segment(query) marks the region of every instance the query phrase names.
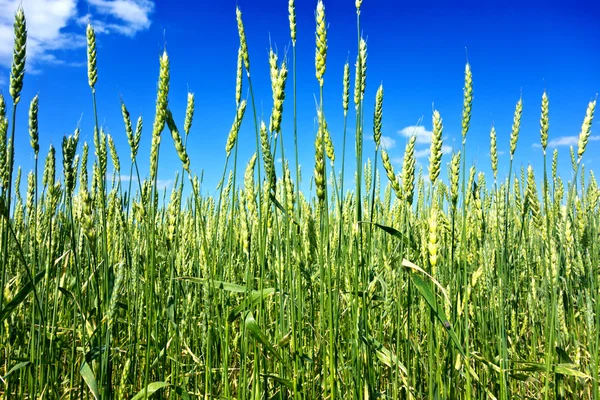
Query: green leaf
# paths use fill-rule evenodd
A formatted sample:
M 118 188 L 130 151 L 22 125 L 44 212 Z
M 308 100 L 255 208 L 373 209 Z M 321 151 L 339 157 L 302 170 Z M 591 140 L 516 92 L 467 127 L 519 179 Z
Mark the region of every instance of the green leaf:
M 274 380 L 274 381 L 287 387 L 291 390 L 294 390 L 294 385 L 292 381 L 293 380 L 282 378 L 280 376 L 273 374 L 259 374 L 263 377 L 269 378 Z
M 84 361 L 80 369 L 80 373 L 82 377 L 92 393 L 92 394 L 96 400 L 99 400 L 100 398 L 96 379 L 88 363 Z
M 41 271 L 34 277 L 33 282 L 31 280 L 24 285 L 6 305 L 1 309 L 0 314 L 0 322 L 4 321 L 8 317 L 28 296 L 33 290 L 35 285 L 45 276 L 46 272 L 45 270 Z M 52 277 L 57 267 L 57 263 L 53 263 L 49 269 L 49 273 Z
M 409 275 L 412 282 L 422 296 L 428 304 L 437 318 L 442 324 L 446 330 L 460 353 L 464 356 L 466 355 L 455 332 L 445 314 L 442 307 L 437 303 L 435 296 L 429 285 L 416 273 L 410 273 Z
M 411 238 L 404 235 L 403 233 L 392 227 L 379 224 L 367 221 L 361 221 L 361 223 L 368 223 L 374 225 L 389 234 L 404 242 L 408 245 L 414 250 L 417 251 L 416 244 L 414 240 L 410 240 Z
M 241 314 L 245 309 L 253 307 L 258 304 L 260 300 L 265 298 L 275 293 L 275 288 L 266 288 L 261 291 L 255 291 L 257 290 L 251 292 L 248 301 L 245 300 L 240 304 L 233 309 L 231 311 L 228 317 L 228 322 L 231 323 L 235 321 Z
M 172 386 L 172 388 L 175 392 L 175 393 L 179 395 L 179 397 L 185 400 L 191 400 L 191 397 L 187 391 L 186 391 L 182 388 L 178 386 Z
M 156 392 L 161 389 L 165 387 L 169 386 L 169 384 L 165 382 L 157 381 L 159 382 L 154 382 L 149 384 L 147 387 L 140 390 L 135 396 L 130 399 L 132 400 L 136 400 L 144 398 L 145 392 L 146 388 L 147 389 L 148 398 L 149 397 Z
M 245 325 L 247 330 L 253 338 L 266 347 L 268 351 L 272 353 L 279 361 L 283 362 L 282 358 L 273 346 L 272 346 L 267 337 L 261 330 L 257 322 L 253 316 L 252 312 L 248 312 L 245 321 Z
M 562 364 L 557 364 L 554 369 L 554 372 L 558 374 L 571 376 L 588 379 L 592 377 L 578 370 L 576 365 L 575 364 L 567 363 L 560 363 Z
M 217 280 L 213 280 L 188 276 L 184 276 L 176 278 L 178 280 L 182 280 L 195 283 L 204 284 L 210 284 L 214 288 L 232 292 L 241 293 L 246 292 L 247 288 L 244 286 L 232 283 L 219 281 Z
M 32 363 L 29 361 L 24 361 L 17 364 L 10 369 L 4 377 L 2 377 L 2 380 L 6 380 L 7 377 L 13 373 L 27 366 Z

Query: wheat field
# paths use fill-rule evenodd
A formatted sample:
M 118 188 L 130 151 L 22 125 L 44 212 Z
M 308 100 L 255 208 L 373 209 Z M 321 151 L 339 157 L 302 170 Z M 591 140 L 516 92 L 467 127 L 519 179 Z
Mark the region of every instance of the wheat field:
M 112 129 L 126 136 L 131 154 L 118 154 L 113 140 L 99 124 L 96 94 L 98 49 L 93 24 L 87 26 L 87 66 L 95 123 L 92 143 L 80 143 L 80 127 L 63 139 L 61 149 L 39 150 L 38 97 L 22 99 L 27 41 L 26 17 L 22 8 L 15 14 L 14 49 L 9 95 L 0 98 L 0 222 L 1 238 L 0 347 L 0 396 L 5 399 L 194 399 L 599 399 L 600 324 L 600 190 L 592 172 L 585 169 L 581 161 L 590 137 L 596 100 L 581 108 L 582 121 L 577 148 L 571 148 L 571 179 L 564 182 L 559 171 L 557 150 L 548 154 L 550 100 L 545 92 L 540 94 L 540 151 L 544 161 L 543 172 L 512 165 L 519 138 L 523 99 L 517 101 L 510 138 L 490 133 L 491 177 L 467 162 L 466 145 L 469 135 L 474 80 L 470 64 L 465 64 L 461 151 L 453 152 L 449 165 L 442 165 L 443 119 L 438 110 L 432 113 L 433 132 L 427 169 L 417 169 L 414 136 L 407 141 L 401 170 L 396 171 L 381 141 L 384 106 L 384 86 L 367 88 L 367 43 L 360 34 L 361 0 L 356 0 L 356 64 L 346 64 L 342 75 L 327 74 L 327 23 L 324 3 L 319 0 L 315 13 L 315 76 L 319 89 L 313 166 L 299 170 L 296 110 L 296 41 L 296 37 L 295 0 L 288 0 L 291 54 L 284 58 L 271 50 L 268 61 L 270 68 L 272 108 L 268 121 L 258 120 L 242 12 L 237 8 L 239 40 L 235 101 L 230 132 L 222 135 L 226 159 L 215 195 L 201 195 L 203 163 L 189 158 L 186 143 L 193 124 L 195 95 L 188 92 L 185 120 L 174 119 L 168 99 L 187 95 L 170 91 L 170 59 L 166 49 L 154 67 L 158 72 L 155 119 L 150 123 L 131 115 L 122 102 L 123 125 Z M 14 165 L 14 132 L 29 130 L 31 149 L 36 167 L 29 173 Z M 242 121 L 254 127 L 256 147 L 250 160 L 238 158 L 238 135 Z M 342 104 L 323 104 L 324 85 L 333 78 L 343 80 Z M 497 140 L 510 144 L 508 175 L 498 176 Z M 344 143 L 333 143 L 327 123 L 327 118 L 343 119 Z M 158 168 L 178 175 L 171 190 L 165 194 L 157 185 Z M 182 165 L 160 165 L 160 149 L 173 144 Z M 282 130 L 283 105 L 294 110 L 294 130 Z M 363 152 L 364 139 L 373 134 L 375 154 Z M 17 108 L 26 107 L 29 100 L 29 121 L 15 118 Z M 150 154 L 137 154 L 141 140 L 152 144 Z M 364 96 L 374 96 L 376 109 L 363 109 Z M 140 178 L 138 163 L 150 163 L 149 176 Z M 120 159 L 130 157 L 131 169 L 121 172 Z M 353 182 L 340 179 L 355 167 Z M 356 126 L 347 124 L 348 113 L 355 114 Z M 129 174 L 128 182 L 113 178 Z

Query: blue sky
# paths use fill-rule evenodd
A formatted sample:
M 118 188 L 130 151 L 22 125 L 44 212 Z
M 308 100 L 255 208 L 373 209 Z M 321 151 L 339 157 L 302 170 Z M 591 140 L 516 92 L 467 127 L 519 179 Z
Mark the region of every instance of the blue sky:
M 16 163 L 26 171 L 33 167 L 33 154 L 28 144 L 27 107 L 34 94 L 40 93 L 40 140 L 42 160 L 51 143 L 59 150 L 63 134 L 71 134 L 81 119 L 82 139 L 92 143 L 93 124 L 91 95 L 86 78 L 85 25 L 90 19 L 97 31 L 99 77 L 97 87 L 99 119 L 105 130 L 113 136 L 120 151 L 123 176 L 129 173 L 129 152 L 120 111 L 121 95 L 134 118 L 142 114 L 146 123 L 138 158 L 143 176 L 147 173 L 158 72 L 158 58 L 165 45 L 171 61 L 171 81 L 169 103 L 177 122 L 182 126 L 188 89 L 196 94 L 196 113 L 188 144 L 192 170 L 199 173 L 204 168 L 205 191 L 213 192 L 225 162 L 224 146 L 235 112 L 235 74 L 238 40 L 235 13 L 236 3 L 242 9 L 248 42 L 258 118 L 269 119 L 271 106 L 267 51 L 271 42 L 281 58 L 287 56 L 290 71 L 284 108 L 283 135 L 287 156 L 293 166 L 291 53 L 286 0 L 159 1 L 143 0 L 0 0 L 0 90 L 8 100 L 8 81 L 12 47 L 12 19 L 17 6 L 22 3 L 27 16 L 29 35 L 27 74 L 17 116 Z M 406 2 L 363 0 L 361 30 L 368 43 L 368 73 L 365 106 L 365 133 L 371 135 L 375 92 L 380 82 L 385 86 L 383 133 L 391 157 L 399 173 L 407 133 L 422 118 L 417 154 L 426 174 L 432 107 L 439 110 L 443 119 L 445 151 L 459 150 L 464 68 L 467 57 L 472 67 L 474 83 L 473 115 L 468 136 L 467 159 L 490 177 L 489 132 L 493 121 L 498 133 L 501 177 L 508 173 L 508 144 L 515 104 L 522 92 L 524 101 L 521 133 L 515 158 L 517 168 L 531 163 L 541 178 L 541 150 L 534 145 L 539 142 L 540 97 L 546 87 L 550 100 L 550 145 L 559 148 L 562 171 L 567 175 L 570 167 L 568 144 L 575 144 L 588 103 L 600 90 L 600 10 L 590 2 L 472 2 Z M 341 104 L 343 64 L 349 59 L 353 78 L 357 47 L 356 13 L 353 0 L 325 0 L 328 40 L 324 106 L 335 147 L 337 160 L 341 160 L 343 114 Z M 314 12 L 316 0 L 298 0 L 296 5 L 298 22 L 297 63 L 298 95 L 298 132 L 304 184 L 308 183 L 314 165 L 315 101 L 319 89 L 314 73 Z M 181 168 L 168 131 L 164 130 L 158 176 L 166 187 Z M 251 112 L 247 113 L 240 134 L 240 162 L 244 165 L 254 150 L 255 138 Z M 584 162 L 591 169 L 600 163 L 600 135 L 596 121 Z M 349 112 L 346 171 L 354 171 L 354 113 Z M 373 157 L 374 143 L 366 140 L 365 157 Z M 245 80 L 243 96 L 248 97 L 248 86 Z

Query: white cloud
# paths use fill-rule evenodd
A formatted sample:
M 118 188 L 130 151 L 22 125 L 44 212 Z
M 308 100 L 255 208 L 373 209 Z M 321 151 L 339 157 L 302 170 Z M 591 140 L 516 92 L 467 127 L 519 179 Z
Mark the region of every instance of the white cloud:
M 85 24 L 91 17 L 95 30 L 99 33 L 110 33 L 115 32 L 130 37 L 134 36 L 137 32 L 145 30 L 149 28 L 151 24 L 150 15 L 154 10 L 154 2 L 149 0 L 87 0 L 88 4 L 92 6 L 100 17 L 97 21 L 94 14 L 84 16 L 79 19 L 79 23 Z
M 84 16 L 78 16 L 77 5 L 81 0 L 0 0 L 0 64 L 9 68 L 12 60 L 14 37 L 13 30 L 14 16 L 19 4 L 23 6 L 26 18 L 28 36 L 27 47 L 28 72 L 36 72 L 39 64 L 84 65 L 84 62 L 68 63 L 57 55 L 57 51 L 79 49 L 86 48 L 85 30 L 81 28 L 91 19 L 98 34 L 107 33 L 114 33 L 133 37 L 137 32 L 147 29 L 151 25 L 150 16 L 154 9 L 154 2 L 150 0 L 87 0 L 87 7 L 92 13 Z
M 550 140 L 548 143 L 548 148 L 553 148 L 567 146 L 572 146 L 576 147 L 578 143 L 578 136 L 564 136 L 554 139 Z M 588 141 L 600 141 L 600 135 L 595 136 L 590 136 Z M 541 144 L 537 143 L 533 143 L 532 147 L 541 148 Z
M 417 158 L 429 157 L 430 153 L 430 148 L 423 148 L 425 149 L 415 150 L 415 158 L 419 159 Z M 448 145 L 442 145 L 442 154 L 450 154 L 452 151 L 452 147 Z
M 0 65 L 9 66 L 12 60 L 14 37 L 13 30 L 14 16 L 18 6 L 22 5 L 25 13 L 28 37 L 27 46 L 27 58 L 29 65 L 39 62 L 54 63 L 62 63 L 52 52 L 59 49 L 81 47 L 85 45 L 83 38 L 71 33 L 62 31 L 77 14 L 76 0 L 0 0 Z
M 388 136 L 381 136 L 381 145 L 387 150 L 393 149 L 396 145 L 396 140 Z
M 416 136 L 416 144 L 430 144 L 432 136 L 432 132 L 425 129 L 425 127 L 420 125 L 416 125 L 414 126 L 408 126 L 402 129 L 398 133 L 402 136 L 407 137 Z

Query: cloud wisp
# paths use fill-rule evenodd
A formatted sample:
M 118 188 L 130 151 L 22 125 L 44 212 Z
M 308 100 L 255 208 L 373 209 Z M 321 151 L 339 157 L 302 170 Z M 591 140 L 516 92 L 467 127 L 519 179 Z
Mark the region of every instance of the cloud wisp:
M 547 147 L 550 148 L 564 147 L 568 146 L 572 146 L 576 147 L 578 143 L 578 136 L 562 136 L 549 141 Z M 600 134 L 595 136 L 590 136 L 588 141 L 600 141 Z M 541 144 L 537 143 L 533 143 L 532 147 L 537 148 L 541 148 Z
M 28 37 L 27 48 L 27 56 L 28 72 L 33 73 L 39 72 L 42 65 L 63 65 L 78 66 L 85 65 L 84 61 L 69 61 L 63 52 L 86 47 L 85 25 L 91 20 L 98 34 L 116 34 L 132 37 L 139 32 L 148 29 L 151 24 L 151 16 L 154 10 L 154 2 L 150 0 L 74 0 L 0 0 L 0 65 L 9 68 L 12 61 L 14 36 L 13 31 L 14 16 L 19 6 L 23 7 L 26 17 Z M 91 12 L 81 17 L 78 12 L 78 4 L 83 2 Z

